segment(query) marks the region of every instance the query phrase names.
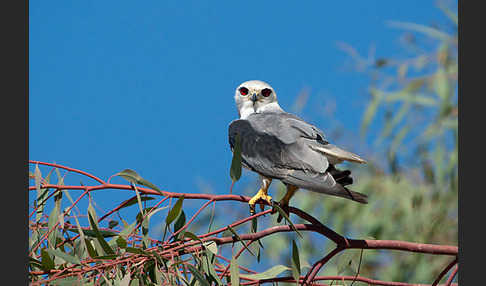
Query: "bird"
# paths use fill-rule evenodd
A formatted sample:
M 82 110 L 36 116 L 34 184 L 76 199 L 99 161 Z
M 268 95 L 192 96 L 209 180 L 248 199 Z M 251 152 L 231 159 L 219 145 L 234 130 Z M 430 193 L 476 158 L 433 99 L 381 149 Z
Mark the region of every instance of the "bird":
M 233 153 L 237 138 L 240 145 L 242 167 L 259 174 L 261 187 L 248 202 L 251 214 L 255 214 L 255 205 L 258 201 L 263 211 L 262 200 L 272 205 L 272 197 L 267 193 L 272 180 L 280 180 L 286 187 L 286 193 L 279 202 L 280 206 L 288 212 L 289 202 L 296 192 L 301 189 L 344 198 L 364 204 L 368 204 L 367 195 L 350 190 L 347 186 L 353 183 L 350 170 L 338 170 L 336 165 L 345 161 L 363 164 L 367 162 L 359 156 L 330 143 L 325 136 L 322 130 L 293 114 L 285 112 L 279 105 L 276 92 L 268 83 L 258 80 L 250 80 L 242 83 L 236 88 L 234 97 L 239 117 L 231 122 L 228 129 L 229 145 Z

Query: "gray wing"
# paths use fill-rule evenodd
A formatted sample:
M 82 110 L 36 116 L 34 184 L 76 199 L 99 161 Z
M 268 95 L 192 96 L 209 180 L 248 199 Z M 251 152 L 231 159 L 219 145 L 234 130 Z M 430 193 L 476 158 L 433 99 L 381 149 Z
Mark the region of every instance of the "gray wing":
M 323 132 L 315 126 L 306 122 L 300 118 L 292 114 L 286 113 L 261 113 L 257 114 L 252 114 L 249 119 L 260 128 L 277 137 L 285 144 L 291 144 L 300 140 L 305 142 L 308 147 L 316 151 L 325 155 L 331 164 L 337 164 L 343 161 L 348 161 L 360 163 L 366 163 L 366 161 L 357 155 L 348 151 L 342 149 L 330 143 L 326 140 Z
M 279 179 L 283 178 L 293 169 L 324 173 L 328 166 L 328 162 L 324 156 L 319 156 L 318 152 L 302 148 L 303 146 L 292 144 L 287 144 L 271 133 L 266 132 L 267 128 L 262 128 L 253 121 L 240 119 L 232 122 L 229 127 L 229 142 L 232 149 L 236 139 L 236 134 L 240 135 L 242 162 L 243 166 L 267 177 Z
M 312 145 L 327 145 L 323 132 L 314 126 L 307 123 L 295 116 L 287 113 L 257 113 L 251 115 L 245 120 L 234 120 L 229 127 L 229 136 L 230 146 L 234 145 L 236 134 L 240 134 L 243 166 L 267 177 L 279 179 L 286 184 L 290 184 L 313 191 L 348 198 L 362 203 L 366 202 L 366 196 L 349 190 L 335 180 L 327 171 L 329 164 L 328 158 L 317 149 L 311 148 Z

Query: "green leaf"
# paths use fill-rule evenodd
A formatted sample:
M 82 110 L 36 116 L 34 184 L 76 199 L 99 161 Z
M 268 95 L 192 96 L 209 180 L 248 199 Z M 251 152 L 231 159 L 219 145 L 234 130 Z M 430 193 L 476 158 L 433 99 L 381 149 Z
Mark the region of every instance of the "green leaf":
M 415 31 L 426 35 L 435 38 L 446 41 L 450 40 L 451 36 L 434 28 L 418 24 L 405 22 L 389 21 L 388 24 L 393 27 L 400 28 L 407 30 Z
M 218 252 L 218 247 L 215 241 L 207 241 L 203 243 L 204 247 L 214 254 L 216 255 Z
M 179 215 L 180 214 L 184 198 L 184 196 L 179 197 L 179 198 L 174 206 L 169 212 L 166 218 L 166 224 L 168 225 L 174 221 Z
M 154 207 L 147 207 L 149 208 L 144 208 L 142 211 L 137 213 L 136 218 L 136 220 L 139 224 L 142 220 L 143 217 L 145 221 L 146 220 L 149 220 L 149 215 L 148 215 L 144 218 L 145 214 L 146 214 L 152 211 L 153 208 L 154 210 Z
M 147 253 L 142 250 L 138 248 L 131 247 L 127 247 L 124 249 L 128 252 L 136 254 L 143 254 L 148 255 L 148 253 Z
M 185 232 L 184 232 L 183 236 L 186 237 L 187 237 L 196 241 L 200 241 L 201 243 L 201 239 L 194 234 L 194 233 L 187 231 Z
M 142 178 L 138 173 L 133 170 L 129 169 L 126 169 L 114 175 L 116 176 L 120 176 L 130 182 L 134 184 L 139 184 L 155 190 L 162 195 L 163 195 L 162 191 L 157 187 L 153 184 Z
M 206 286 L 210 286 L 210 285 L 202 273 L 198 271 L 195 267 L 190 264 L 185 265 L 187 266 L 189 270 L 194 276 L 201 285 Z
M 337 265 L 338 275 L 340 275 L 346 271 L 346 270 L 350 270 L 353 275 L 357 273 L 358 268 L 358 264 L 361 250 L 359 249 L 348 249 L 340 254 L 338 257 L 337 261 Z
M 235 140 L 235 142 L 233 150 L 233 156 L 231 164 L 230 173 L 230 177 L 234 183 L 240 179 L 242 171 L 242 164 L 240 135 L 238 134 L 237 133 Z
M 120 205 L 124 205 L 117 210 L 119 210 L 133 205 L 137 203 L 137 196 L 135 196 L 121 203 Z M 156 199 L 154 197 L 144 196 L 139 199 L 143 202 L 144 201 L 152 200 Z
M 160 271 L 158 267 L 155 267 L 155 279 L 157 280 L 153 282 L 156 282 L 156 285 L 163 285 L 163 282 L 164 280 L 162 272 Z
M 103 230 L 99 230 L 99 233 L 104 237 L 113 237 L 119 235 L 118 233 L 111 231 Z M 92 237 L 96 237 L 97 234 L 94 230 L 90 230 L 82 229 L 82 231 L 84 235 Z M 79 233 L 79 230 L 76 228 L 69 228 L 71 229 L 67 229 L 67 230 L 75 233 Z
M 392 131 L 402 120 L 408 112 L 410 110 L 411 104 L 407 102 L 405 102 L 395 114 L 392 120 L 386 121 L 385 126 L 379 138 L 379 142 L 377 143 L 381 142 L 386 139 L 390 135 Z
M 230 264 L 230 268 L 231 284 L 233 286 L 233 285 L 236 286 L 240 285 L 239 280 L 240 282 L 240 275 L 237 261 L 235 257 L 232 257 Z
M 50 254 L 58 257 L 69 263 L 76 264 L 81 264 L 81 262 L 78 257 L 70 255 L 57 249 L 47 249 L 46 252 L 48 252 Z
M 293 231 L 294 230 L 301 238 L 303 238 L 301 234 L 295 227 L 293 223 L 291 222 L 289 217 L 285 212 L 277 203 L 273 203 L 273 207 L 278 211 L 281 216 L 285 218 L 285 219 L 289 224 L 289 225 Z
M 62 286 L 81 285 L 86 285 L 82 280 L 80 281 L 78 277 L 74 276 L 75 277 L 67 277 L 55 280 L 49 283 L 51 283 L 50 285 Z
M 49 190 L 48 188 L 40 188 L 42 177 L 40 170 L 36 164 L 35 175 L 34 173 L 35 182 L 37 193 L 37 197 L 36 202 L 37 206 L 36 217 L 36 223 L 39 222 L 42 217 L 43 216 Z M 48 173 L 48 174 L 45 179 L 46 183 L 49 183 L 51 173 Z
M 31 269 L 34 269 L 34 267 L 41 269 L 43 269 L 42 264 L 42 262 L 38 260 L 31 257 L 29 257 L 29 267 L 30 265 Z
M 222 233 L 222 237 L 229 237 L 234 235 L 234 233 L 228 228 L 226 228 Z M 231 227 L 233 231 L 239 230 L 242 226 L 242 224 L 238 225 L 233 227 Z
M 94 231 L 98 241 L 103 249 L 107 255 L 111 255 L 116 254 L 108 244 L 101 234 L 91 214 L 91 213 L 88 212 L 89 221 L 92 229 Z
M 99 256 L 95 249 L 94 248 L 92 244 L 91 239 L 87 239 L 86 237 L 85 241 L 85 245 L 89 255 L 90 255 L 91 258 L 94 258 Z
M 260 248 L 264 248 L 263 247 L 261 244 L 260 240 L 257 240 L 257 243 L 254 242 L 249 244 L 248 247 L 253 253 L 255 253 L 257 260 L 257 262 L 260 262 L 260 256 L 261 252 Z
M 127 236 L 131 234 L 133 230 L 134 230 L 137 223 L 138 222 L 135 222 L 131 224 L 126 226 L 122 231 L 118 233 L 118 235 L 126 239 L 127 239 Z
M 140 213 L 144 214 L 143 209 L 141 198 L 140 192 L 138 190 L 135 184 L 132 183 L 132 185 L 135 190 L 137 201 L 139 207 Z
M 59 208 L 59 204 L 56 203 L 49 216 L 48 223 L 48 230 L 51 231 L 49 235 L 48 236 L 49 247 L 53 248 L 52 249 L 56 248 L 56 240 L 58 232 L 57 229 L 57 225 L 59 221 L 59 216 L 60 212 Z
M 120 282 L 119 286 L 129 286 L 131 278 L 131 276 L 129 272 L 127 272 L 124 276 Z
M 48 271 L 52 269 L 54 269 L 55 265 L 53 259 L 51 258 L 46 250 L 47 249 L 42 249 L 41 252 L 41 262 L 42 268 L 44 271 Z
M 90 199 L 89 202 L 87 211 L 89 215 L 90 214 L 94 219 L 94 222 L 98 228 L 98 217 Z
M 294 240 L 292 240 L 292 274 L 294 278 L 296 281 L 296 285 L 299 285 L 299 280 L 301 272 L 300 260 L 299 256 L 299 252 L 296 244 Z
M 448 76 L 446 72 L 443 68 L 439 68 L 435 76 L 434 85 L 435 92 L 436 92 L 439 97 L 443 100 L 444 100 L 448 99 L 451 94 L 450 89 L 450 82 Z
M 394 138 L 390 146 L 390 154 L 393 158 L 394 157 L 397 151 L 403 140 L 410 130 L 411 126 L 410 125 L 407 125 L 403 126 Z
M 119 236 L 116 240 L 117 245 L 121 248 L 126 248 L 127 246 L 127 242 L 123 237 Z
M 251 233 L 256 233 L 257 231 L 258 222 L 257 224 L 257 218 L 256 217 L 252 219 L 251 222 Z
M 45 188 L 40 190 L 37 195 L 37 201 L 36 199 L 37 207 L 38 207 L 36 213 L 36 223 L 38 223 L 42 217 L 44 212 L 45 204 L 46 206 L 46 200 L 43 198 L 47 197 L 49 190 L 48 188 Z
M 180 214 L 177 219 L 175 223 L 174 224 L 174 233 L 176 232 L 184 226 L 186 222 L 186 219 L 185 214 L 183 210 L 181 210 Z
M 213 207 L 211 211 L 210 219 L 209 222 L 208 229 L 207 233 L 211 232 L 212 225 L 214 221 L 215 213 L 215 208 Z M 214 202 L 213 205 L 214 207 Z
M 376 113 L 378 107 L 381 102 L 382 96 L 383 98 L 383 93 L 380 91 L 376 89 L 372 88 L 370 92 L 373 96 L 371 102 L 369 103 L 363 116 L 361 127 L 361 136 L 365 135 L 370 124 Z
M 215 259 L 215 254 L 214 254 L 207 250 L 205 250 L 204 253 L 205 254 L 203 259 L 202 260 L 204 269 L 208 271 L 206 273 L 210 278 L 210 279 L 218 285 L 223 285 L 223 284 L 216 271 L 214 267 Z
M 248 252 L 254 256 L 255 256 L 253 252 L 247 247 L 245 243 L 236 232 L 232 227 L 228 225 L 227 229 L 231 231 L 231 232 L 238 241 L 240 241 L 243 246 Z
M 257 280 L 268 279 L 277 277 L 280 274 L 285 271 L 290 270 L 292 269 L 288 267 L 283 265 L 276 265 L 265 271 L 260 273 L 254 274 L 250 274 L 246 275 L 241 274 L 241 278 L 245 278 Z
M 40 192 L 40 188 L 41 184 L 42 176 L 41 172 L 38 166 L 38 164 L 36 164 L 34 172 L 34 182 L 38 195 Z

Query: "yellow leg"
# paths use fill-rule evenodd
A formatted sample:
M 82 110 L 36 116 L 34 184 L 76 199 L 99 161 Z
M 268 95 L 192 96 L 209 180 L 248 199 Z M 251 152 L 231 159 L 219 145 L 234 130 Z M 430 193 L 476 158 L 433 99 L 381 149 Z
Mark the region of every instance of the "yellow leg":
M 287 191 L 283 198 L 281 199 L 279 203 L 283 210 L 288 216 L 289 214 L 289 202 L 298 189 L 298 187 L 291 185 L 287 185 Z M 283 218 L 279 213 L 278 219 L 277 217 L 277 222 L 280 223 Z
M 268 178 L 262 177 L 262 185 L 256 195 L 251 198 L 249 202 L 250 207 L 250 211 L 253 215 L 255 213 L 254 206 L 258 200 L 263 200 L 271 204 L 271 201 L 272 197 L 268 195 L 268 189 L 272 180 Z M 261 206 L 263 210 L 263 203 Z
M 287 191 L 283 198 L 280 200 L 280 204 L 286 206 L 288 206 L 290 200 L 298 189 L 298 187 L 292 185 L 288 185 L 287 187 Z

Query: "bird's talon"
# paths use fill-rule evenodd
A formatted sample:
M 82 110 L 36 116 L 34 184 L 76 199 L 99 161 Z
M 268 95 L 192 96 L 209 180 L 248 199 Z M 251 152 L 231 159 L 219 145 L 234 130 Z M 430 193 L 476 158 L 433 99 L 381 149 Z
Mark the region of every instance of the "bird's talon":
M 265 201 L 271 205 L 272 203 L 272 197 L 265 193 L 267 192 L 261 189 L 260 189 L 255 196 L 252 197 L 249 202 L 250 208 L 250 210 L 255 209 L 255 205 L 258 201 L 262 200 Z M 263 212 L 264 206 L 263 201 L 262 203 L 261 201 L 260 206 L 260 207 Z

